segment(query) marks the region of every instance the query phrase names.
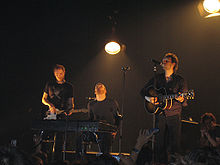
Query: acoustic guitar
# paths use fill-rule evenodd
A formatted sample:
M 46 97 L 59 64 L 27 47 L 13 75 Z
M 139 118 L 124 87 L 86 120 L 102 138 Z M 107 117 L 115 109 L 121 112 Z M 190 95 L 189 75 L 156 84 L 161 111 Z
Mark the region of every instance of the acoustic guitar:
M 194 90 L 189 90 L 186 92 L 179 94 L 175 94 L 167 95 L 165 88 L 155 89 L 155 88 L 151 86 L 146 89 L 148 94 L 145 97 L 145 102 L 144 106 L 147 112 L 152 113 L 158 113 L 162 111 L 160 110 L 167 110 L 171 109 L 171 108 L 173 104 L 173 99 L 174 99 L 180 96 L 184 97 L 186 99 L 194 99 L 195 95 Z M 150 102 L 150 98 L 153 97 L 157 103 L 158 104 L 154 104 Z

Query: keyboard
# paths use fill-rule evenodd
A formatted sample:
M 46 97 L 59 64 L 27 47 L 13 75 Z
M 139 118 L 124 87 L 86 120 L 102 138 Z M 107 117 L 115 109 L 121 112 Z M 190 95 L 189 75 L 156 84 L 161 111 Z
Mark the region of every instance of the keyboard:
M 32 124 L 32 130 L 45 130 L 59 132 L 63 132 L 67 131 L 69 132 L 73 132 L 77 131 L 82 132 L 88 131 L 93 132 L 116 132 L 117 128 L 116 126 L 104 122 L 98 121 L 100 122 L 94 121 L 74 121 L 56 120 L 40 120 L 38 121 L 34 121 Z

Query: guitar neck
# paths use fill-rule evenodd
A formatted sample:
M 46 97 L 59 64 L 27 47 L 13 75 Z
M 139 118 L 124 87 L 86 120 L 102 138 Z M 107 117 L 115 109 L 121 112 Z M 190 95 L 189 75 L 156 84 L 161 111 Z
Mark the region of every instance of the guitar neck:
M 183 94 L 174 94 L 168 95 L 158 96 L 159 98 L 159 100 L 164 100 L 162 101 L 166 100 L 169 100 L 174 99 L 179 96 L 181 95 L 182 97 L 187 98 L 186 95 L 186 93 L 181 93 Z
M 160 97 L 159 95 L 159 100 L 167 100 L 174 99 L 179 95 L 175 94 L 171 94 L 173 95 L 164 95 Z
M 88 112 L 88 109 L 71 109 L 70 112 L 75 113 L 81 112 L 85 113 Z

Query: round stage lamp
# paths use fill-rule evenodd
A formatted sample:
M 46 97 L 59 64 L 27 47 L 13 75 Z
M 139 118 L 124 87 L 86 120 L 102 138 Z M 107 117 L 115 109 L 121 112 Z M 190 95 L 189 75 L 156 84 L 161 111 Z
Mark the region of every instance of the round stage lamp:
M 114 41 L 107 43 L 105 46 L 105 50 L 108 54 L 113 55 L 114 55 L 120 52 L 121 48 L 121 46 L 116 42 L 112 42 Z
M 204 0 L 203 5 L 204 9 L 209 13 L 216 13 L 220 11 L 220 0 Z

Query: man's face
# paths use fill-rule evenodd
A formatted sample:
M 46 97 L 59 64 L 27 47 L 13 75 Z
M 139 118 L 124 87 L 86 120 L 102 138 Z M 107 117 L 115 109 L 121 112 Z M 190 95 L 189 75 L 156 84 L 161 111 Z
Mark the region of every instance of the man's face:
M 106 89 L 104 85 L 99 85 L 95 87 L 95 94 L 98 95 L 106 94 Z
M 177 64 L 173 63 L 172 64 L 172 60 L 171 57 L 164 57 L 162 61 L 162 66 L 164 70 L 173 70 L 175 65 Z
M 65 77 L 65 72 L 61 69 L 57 69 L 54 71 L 54 75 L 57 81 L 63 81 Z

